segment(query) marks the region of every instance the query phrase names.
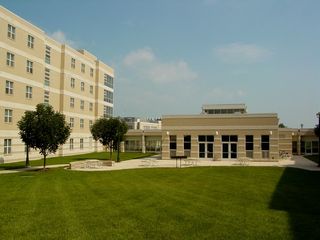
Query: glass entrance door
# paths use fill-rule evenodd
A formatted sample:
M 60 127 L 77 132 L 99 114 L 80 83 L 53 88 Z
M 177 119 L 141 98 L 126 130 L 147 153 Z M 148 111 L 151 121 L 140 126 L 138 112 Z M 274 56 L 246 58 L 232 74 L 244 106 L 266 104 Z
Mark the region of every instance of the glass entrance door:
M 237 157 L 237 143 L 223 143 L 222 146 L 222 150 L 223 150 L 222 154 L 222 158 L 225 159 L 236 159 Z
M 208 158 L 209 159 L 213 159 L 213 143 L 199 143 L 199 158 L 203 158 L 204 159 Z

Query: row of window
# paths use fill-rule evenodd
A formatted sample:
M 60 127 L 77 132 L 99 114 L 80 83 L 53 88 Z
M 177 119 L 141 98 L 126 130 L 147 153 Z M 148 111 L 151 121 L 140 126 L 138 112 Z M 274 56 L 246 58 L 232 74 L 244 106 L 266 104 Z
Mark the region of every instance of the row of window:
M 3 153 L 6 155 L 8 155 L 12 153 L 12 139 L 4 139 L 4 149 Z M 74 150 L 74 142 L 75 142 L 73 138 L 70 138 L 69 141 L 69 148 L 70 150 Z M 84 149 L 84 139 L 82 138 L 80 138 L 79 145 L 79 147 L 81 150 Z M 92 147 L 92 137 L 90 137 L 89 140 L 89 147 Z
M 70 116 L 69 123 L 70 128 L 74 128 L 75 126 L 75 120 L 72 116 L 71 118 Z M 79 122 L 79 124 L 80 128 L 84 128 L 85 126 L 85 122 L 84 124 L 85 120 L 84 119 L 80 119 Z M 89 120 L 89 128 L 91 128 L 93 124 L 93 120 Z
M 71 97 L 70 98 L 70 102 L 69 104 L 70 108 L 74 108 L 75 106 L 75 98 Z M 83 110 L 85 109 L 85 102 L 84 100 L 80 100 L 80 109 Z M 91 102 L 89 102 L 89 111 L 93 111 L 93 103 Z

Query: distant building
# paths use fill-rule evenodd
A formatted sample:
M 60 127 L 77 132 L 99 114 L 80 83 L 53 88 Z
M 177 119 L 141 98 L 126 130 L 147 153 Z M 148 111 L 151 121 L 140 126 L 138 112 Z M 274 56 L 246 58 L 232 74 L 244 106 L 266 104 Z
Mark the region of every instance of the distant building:
M 161 129 L 161 120 L 159 119 L 142 119 L 134 117 L 123 117 L 122 119 L 127 123 L 128 127 L 128 129 L 139 130 L 148 130 Z
M 246 108 L 247 109 L 245 104 L 206 104 L 202 106 L 202 114 L 233 114 L 240 113 L 242 114 L 247 112 Z

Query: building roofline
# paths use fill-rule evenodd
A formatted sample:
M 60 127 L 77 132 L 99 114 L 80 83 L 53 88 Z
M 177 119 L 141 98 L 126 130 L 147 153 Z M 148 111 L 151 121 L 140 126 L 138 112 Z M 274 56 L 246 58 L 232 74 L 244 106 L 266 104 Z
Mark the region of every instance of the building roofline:
M 278 114 L 276 113 L 263 113 L 249 114 L 245 113 L 241 114 L 233 113 L 235 114 L 203 114 L 185 115 L 164 115 L 163 114 L 162 119 L 168 119 L 187 118 L 246 118 L 265 117 L 278 117 Z

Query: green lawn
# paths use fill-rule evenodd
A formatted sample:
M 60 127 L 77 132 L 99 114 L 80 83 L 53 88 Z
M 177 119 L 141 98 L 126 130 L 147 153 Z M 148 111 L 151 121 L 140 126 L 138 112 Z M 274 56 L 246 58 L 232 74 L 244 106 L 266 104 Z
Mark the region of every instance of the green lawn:
M 0 227 L 1 239 L 166 239 L 310 239 L 320 239 L 320 187 L 319 189 L 320 173 L 289 168 L 255 167 L 209 167 L 205 168 L 159 169 L 144 169 L 103 172 L 79 172 L 61 169 L 52 169 L 45 172 L 40 171 L 0 175 Z
M 85 154 L 68 156 L 62 157 L 57 157 L 47 158 L 47 160 L 46 165 L 65 164 L 69 163 L 69 162 L 82 160 L 91 159 L 95 159 L 104 160 L 109 159 L 109 152 L 92 152 L 94 153 L 89 153 Z M 150 153 L 130 152 L 126 152 L 124 153 L 120 153 L 120 160 L 122 161 L 132 159 L 141 158 L 150 156 L 154 155 L 154 153 Z M 3 169 L 11 169 L 24 168 L 25 166 L 25 161 L 20 161 L 22 162 L 9 163 L 0 165 L 0 170 Z M 30 165 L 33 166 L 42 166 L 43 164 L 43 159 L 37 159 L 39 160 L 34 160 L 30 161 Z M 115 161 L 118 155 L 115 153 L 113 153 L 112 157 Z

